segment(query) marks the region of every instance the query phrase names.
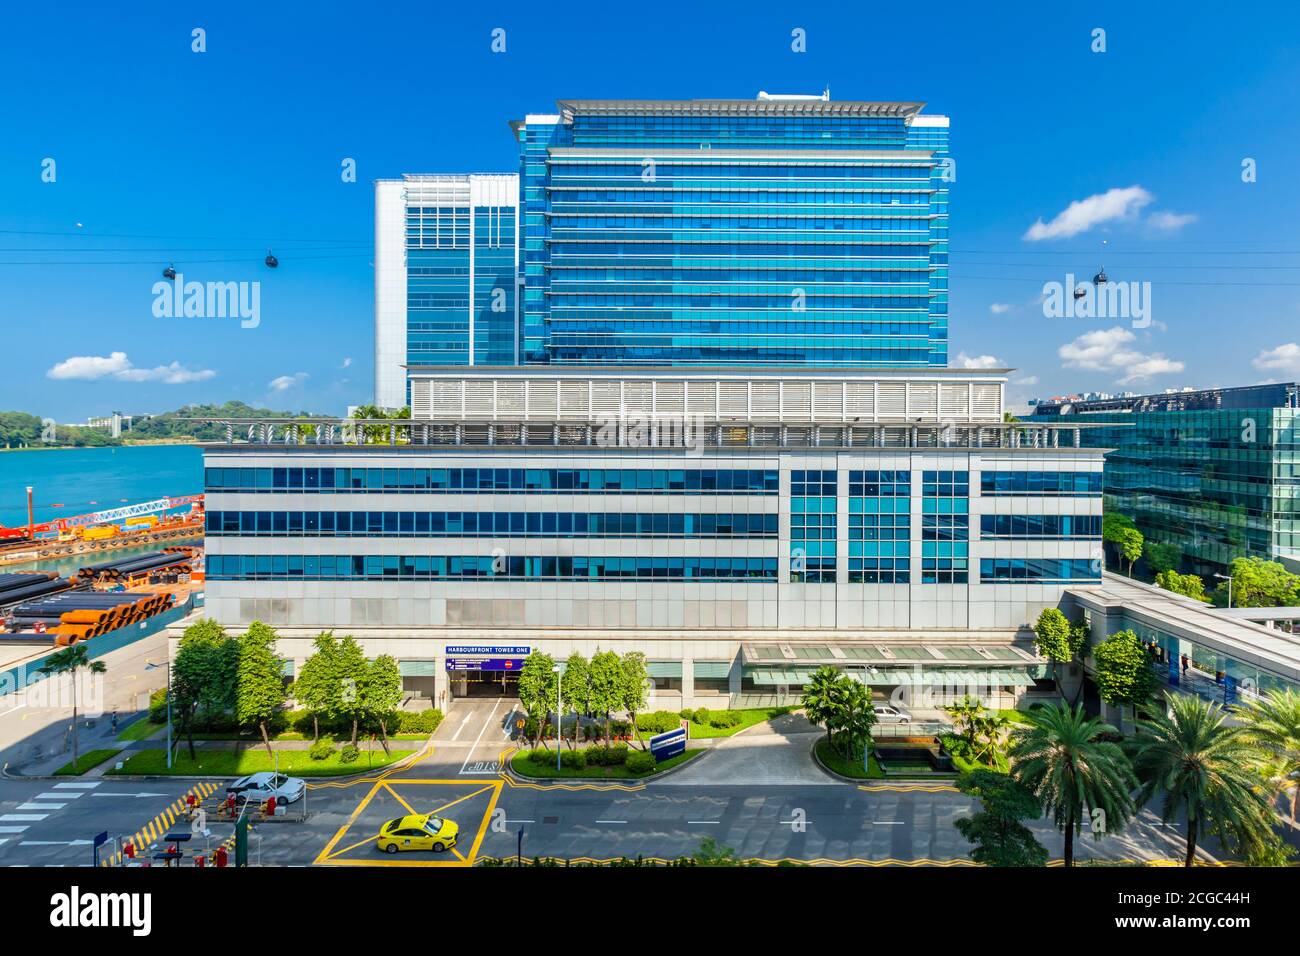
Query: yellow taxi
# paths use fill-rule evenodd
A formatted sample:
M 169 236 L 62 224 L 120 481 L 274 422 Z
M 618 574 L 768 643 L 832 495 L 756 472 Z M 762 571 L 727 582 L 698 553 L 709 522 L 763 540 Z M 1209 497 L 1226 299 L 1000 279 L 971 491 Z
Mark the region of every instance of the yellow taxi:
M 431 850 L 440 852 L 450 848 L 456 844 L 459 828 L 454 821 L 429 814 L 413 814 L 388 821 L 380 828 L 377 843 L 380 850 L 391 853 L 407 850 Z

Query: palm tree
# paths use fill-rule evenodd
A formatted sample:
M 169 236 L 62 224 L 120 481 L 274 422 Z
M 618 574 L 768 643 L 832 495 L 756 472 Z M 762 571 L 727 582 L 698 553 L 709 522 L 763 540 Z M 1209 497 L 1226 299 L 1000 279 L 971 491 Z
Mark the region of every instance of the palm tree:
M 1237 716 L 1245 723 L 1247 739 L 1267 756 L 1266 763 L 1279 794 L 1291 790 L 1290 813 L 1292 826 L 1300 825 L 1297 819 L 1297 802 L 1300 797 L 1300 692 L 1289 689 L 1270 691 L 1265 697 L 1251 701 L 1238 709 Z
M 1074 836 L 1081 831 L 1085 817 L 1099 809 L 1104 815 L 1104 829 L 1094 831 L 1098 838 L 1105 832 L 1115 832 L 1123 826 L 1136 810 L 1131 793 L 1137 782 L 1128 759 L 1119 745 L 1099 738 L 1116 731 L 1098 718 L 1086 717 L 1081 704 L 1072 708 L 1063 704 L 1027 711 L 1028 724 L 1013 731 L 1009 755 L 1012 775 L 1032 792 L 1064 836 L 1064 865 L 1074 866 Z
M 847 756 L 851 759 L 870 746 L 871 736 L 871 728 L 877 720 L 870 689 L 862 683 L 846 675 L 841 675 L 838 693 L 841 713 L 838 722 L 846 742 Z
M 815 725 L 826 726 L 828 747 L 832 744 L 834 726 L 841 716 L 840 688 L 839 683 L 842 673 L 839 669 L 828 665 L 823 665 L 814 671 L 805 685 L 801 701 L 807 719 Z
M 106 670 L 106 665 L 101 661 L 90 661 L 85 644 L 78 643 L 51 654 L 45 659 L 39 670 L 48 676 L 67 673 L 71 676 L 73 705 L 72 736 L 73 771 L 77 772 L 79 759 L 77 721 L 79 696 L 77 685 L 77 671 L 84 669 L 93 674 L 103 674 Z
M 1168 711 L 1139 721 L 1134 746 L 1134 766 L 1142 782 L 1139 798 L 1143 803 L 1160 793 L 1163 822 L 1173 822 L 1181 811 L 1187 820 L 1185 867 L 1194 865 L 1197 840 L 1202 832 L 1212 832 L 1243 847 L 1263 840 L 1271 828 L 1272 808 L 1257 788 L 1258 779 L 1251 768 L 1258 763 L 1258 752 L 1252 747 L 1246 728 L 1227 725 L 1225 709 L 1191 695 L 1167 695 Z

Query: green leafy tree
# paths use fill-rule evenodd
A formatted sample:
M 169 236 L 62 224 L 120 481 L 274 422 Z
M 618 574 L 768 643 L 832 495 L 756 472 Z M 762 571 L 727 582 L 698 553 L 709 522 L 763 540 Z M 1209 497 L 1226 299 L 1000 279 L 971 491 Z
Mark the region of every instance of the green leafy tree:
M 388 728 L 399 708 L 402 697 L 402 679 L 398 663 L 391 655 L 383 654 L 369 662 L 359 689 L 360 696 L 367 722 L 378 725 L 385 754 L 390 754 Z
M 997 771 L 976 770 L 961 776 L 956 783 L 960 791 L 980 800 L 981 808 L 969 817 L 959 818 L 955 823 L 956 828 L 973 847 L 971 857 L 975 862 L 992 867 L 1039 867 L 1047 865 L 1048 853 L 1022 821 L 1039 819 L 1043 812 L 1035 795 L 1011 776 Z
M 1229 570 L 1232 580 L 1232 603 L 1238 607 L 1264 607 L 1293 606 L 1300 603 L 1300 576 L 1290 572 L 1279 562 L 1267 561 L 1257 557 L 1233 559 Z M 1215 591 L 1215 603 L 1222 606 L 1227 604 L 1228 582 L 1223 580 Z
M 839 694 L 842 686 L 839 682 L 844 673 L 831 665 L 823 665 L 813 672 L 804 686 L 801 702 L 806 718 L 815 726 L 826 727 L 828 748 L 834 746 L 834 730 L 841 713 Z
M 567 660 L 562 676 L 563 703 L 574 713 L 574 720 L 571 747 L 576 749 L 581 731 L 581 718 L 591 712 L 590 666 L 586 658 L 575 650 Z
M 1132 576 L 1135 562 L 1142 557 L 1144 549 L 1144 538 L 1141 532 L 1135 528 L 1125 529 L 1120 533 L 1116 542 L 1121 558 L 1128 563 L 1128 576 Z
M 1146 541 L 1144 553 L 1149 570 L 1153 573 L 1158 575 L 1162 572 L 1175 572 L 1181 563 L 1182 555 L 1181 549 L 1177 545 L 1150 541 Z
M 238 671 L 235 698 L 236 718 L 241 727 L 257 727 L 261 732 L 268 754 L 273 754 L 268 731 L 269 722 L 283 705 L 286 698 L 281 663 L 275 654 L 276 634 L 273 628 L 259 621 L 254 621 L 239 639 Z
M 637 713 L 643 711 L 647 705 L 648 697 L 648 688 L 651 684 L 645 656 L 642 652 L 626 652 L 621 658 L 620 681 L 620 709 L 626 711 L 630 717 L 634 733 L 643 750 L 647 746 L 636 725 Z
M 79 699 L 78 674 L 84 671 L 90 674 L 102 674 L 107 670 L 103 661 L 91 661 L 88 655 L 88 649 L 84 643 L 75 643 L 46 657 L 38 670 L 49 677 L 67 674 L 71 679 L 73 709 L 71 731 L 71 739 L 74 770 L 78 769 L 79 759 L 78 722 L 78 703 Z
M 1201 601 L 1208 601 L 1203 580 L 1195 574 L 1181 574 L 1173 570 L 1164 570 L 1156 574 L 1155 584 L 1162 589 Z
M 194 724 L 200 714 L 213 716 L 227 713 L 234 709 L 234 693 L 238 683 L 239 642 L 231 638 L 215 620 L 203 619 L 187 627 L 178 643 L 177 651 L 172 664 L 171 687 L 173 715 L 179 722 L 179 732 L 186 739 L 191 760 L 196 759 L 193 734 Z
M 1137 809 L 1131 794 L 1137 782 L 1128 758 L 1118 744 L 1102 739 L 1117 732 L 1098 718 L 1086 718 L 1082 705 L 1071 706 L 1045 706 L 1025 713 L 1029 723 L 1013 730 L 1009 753 L 1012 777 L 1030 790 L 1064 836 L 1064 865 L 1074 865 L 1074 838 L 1081 832 L 1086 820 L 1096 839 L 1121 830 Z
M 592 657 L 589 669 L 590 703 L 593 713 L 604 717 L 606 746 L 610 746 L 612 735 L 612 714 L 622 706 L 622 663 L 616 652 L 599 652 Z
M 1047 608 L 1042 611 L 1034 627 L 1036 644 L 1040 653 L 1052 663 L 1053 677 L 1059 693 L 1063 695 L 1060 666 L 1075 664 L 1086 645 L 1088 637 L 1087 625 L 1082 622 L 1072 623 L 1058 608 Z
M 519 670 L 517 692 L 524 711 L 535 723 L 537 730 L 537 739 L 545 745 L 543 732 L 551 708 L 557 704 L 557 676 L 554 671 L 555 660 L 548 654 L 534 649 Z
M 368 677 L 369 663 L 360 646 L 352 635 L 346 635 L 338 643 L 336 662 L 338 681 L 338 692 L 332 710 L 340 719 L 349 722 L 352 730 L 350 740 L 353 747 L 357 747 L 360 722 L 367 717 L 366 705 L 361 691 Z
M 1185 866 L 1193 866 L 1199 836 L 1213 833 L 1227 844 L 1248 852 L 1267 843 L 1273 820 L 1273 809 L 1257 785 L 1258 779 L 1251 769 L 1257 757 L 1245 728 L 1227 725 L 1224 708 L 1189 695 L 1174 694 L 1167 697 L 1169 713 L 1159 712 L 1139 722 L 1134 747 L 1133 765 L 1141 781 L 1138 799 L 1142 804 L 1159 795 L 1163 822 L 1172 823 L 1181 815 L 1187 823 Z
M 311 713 L 313 721 L 313 738 L 316 743 L 320 738 L 320 719 L 323 715 L 328 720 L 336 719 L 338 715 L 337 705 L 340 699 L 341 689 L 338 658 L 340 645 L 330 630 L 318 635 L 314 642 L 315 650 L 305 661 L 294 684 L 294 694 L 298 702 Z
M 1264 697 L 1250 701 L 1236 710 L 1237 715 L 1244 725 L 1246 738 L 1260 753 L 1259 767 L 1273 784 L 1275 792 L 1280 795 L 1290 790 L 1290 817 L 1293 826 L 1300 826 L 1297 816 L 1297 803 L 1300 796 L 1300 692 L 1291 689 L 1275 690 L 1268 691 Z
M 1157 679 L 1149 653 L 1132 630 L 1123 630 L 1115 633 L 1094 647 L 1092 653 L 1095 666 L 1094 677 L 1101 699 L 1114 706 L 1131 705 L 1135 708 L 1147 703 L 1157 687 Z

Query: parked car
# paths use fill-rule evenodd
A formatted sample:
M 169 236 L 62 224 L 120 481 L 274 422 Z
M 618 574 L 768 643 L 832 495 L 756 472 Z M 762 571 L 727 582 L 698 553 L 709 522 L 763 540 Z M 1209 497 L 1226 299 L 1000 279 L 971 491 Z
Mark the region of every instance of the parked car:
M 235 796 L 239 802 L 262 803 L 274 796 L 278 803 L 287 804 L 295 802 L 303 797 L 305 790 L 305 783 L 302 779 L 271 772 L 258 772 L 238 779 L 228 786 L 227 794 Z
M 873 707 L 878 722 L 885 723 L 911 723 L 911 715 L 902 709 L 885 703 L 875 703 Z
M 429 814 L 414 814 L 388 821 L 382 826 L 378 836 L 377 845 L 380 850 L 392 854 L 405 850 L 430 850 L 441 852 L 455 846 L 458 834 L 458 825 L 454 821 Z

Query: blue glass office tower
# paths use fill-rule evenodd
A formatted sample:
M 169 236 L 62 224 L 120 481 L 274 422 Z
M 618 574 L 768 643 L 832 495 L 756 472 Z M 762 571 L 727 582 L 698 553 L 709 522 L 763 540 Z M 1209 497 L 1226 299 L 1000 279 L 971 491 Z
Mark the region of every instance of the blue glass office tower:
M 521 150 L 520 196 L 522 281 L 520 363 L 594 365 L 923 367 L 947 365 L 948 119 L 921 115 L 919 103 L 831 102 L 828 97 L 760 97 L 756 100 L 650 101 L 562 100 L 556 115 L 533 115 L 513 124 Z
M 409 175 L 397 181 L 379 181 L 376 186 L 376 405 L 396 408 L 410 403 L 405 365 L 512 365 L 517 362 L 518 322 L 516 303 L 518 180 L 514 174 L 472 174 L 468 175 Z

